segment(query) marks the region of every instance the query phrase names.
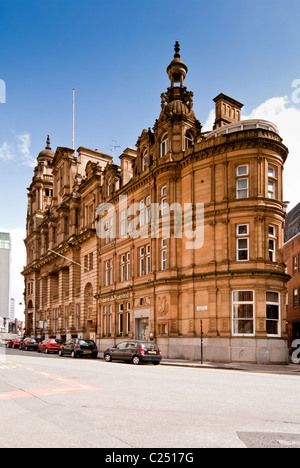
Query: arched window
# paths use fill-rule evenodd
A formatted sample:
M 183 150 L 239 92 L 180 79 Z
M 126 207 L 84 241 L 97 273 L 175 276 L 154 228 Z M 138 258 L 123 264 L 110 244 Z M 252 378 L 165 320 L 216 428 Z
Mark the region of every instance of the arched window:
M 160 157 L 164 157 L 168 152 L 168 134 L 166 133 L 162 136 L 161 140 L 160 149 Z
M 142 158 L 142 171 L 145 171 L 148 167 L 149 162 L 148 159 L 148 152 L 146 149 L 143 153 Z
M 185 149 L 187 149 L 193 146 L 194 144 L 194 140 L 193 136 L 190 132 L 186 132 L 185 137 Z

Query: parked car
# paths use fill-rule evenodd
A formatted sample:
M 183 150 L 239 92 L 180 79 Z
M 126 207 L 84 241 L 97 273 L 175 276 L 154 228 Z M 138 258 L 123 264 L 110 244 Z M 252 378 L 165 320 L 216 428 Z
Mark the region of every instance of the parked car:
M 19 337 L 17 337 L 13 342 L 12 347 L 14 349 L 16 349 L 20 348 L 21 343 L 23 342 L 23 338 Z
M 9 341 L 5 339 L 1 338 L 0 339 L 0 347 L 2 347 L 7 348 L 8 346 Z
M 51 353 L 58 353 L 61 347 L 64 343 L 64 340 L 52 338 L 48 338 L 50 339 L 43 340 L 42 342 L 38 343 L 38 352 L 45 352 L 46 354 Z
M 109 361 L 116 360 L 129 361 L 136 365 L 142 363 L 151 362 L 155 365 L 158 365 L 161 361 L 162 358 L 161 351 L 158 346 L 154 343 L 149 341 L 142 341 L 133 340 L 122 342 L 112 347 L 107 349 L 104 353 L 104 358 L 106 362 L 111 362 Z
M 61 346 L 59 352 L 59 356 L 65 356 L 69 355 L 73 358 L 82 357 L 90 357 L 96 359 L 98 355 L 98 350 L 95 342 L 91 340 L 87 340 L 83 339 L 73 338 L 68 341 Z
M 21 349 L 19 350 L 25 350 L 27 351 L 32 350 L 37 351 L 38 347 L 38 343 L 37 339 L 27 337 L 29 338 L 25 338 L 21 343 L 19 348 Z

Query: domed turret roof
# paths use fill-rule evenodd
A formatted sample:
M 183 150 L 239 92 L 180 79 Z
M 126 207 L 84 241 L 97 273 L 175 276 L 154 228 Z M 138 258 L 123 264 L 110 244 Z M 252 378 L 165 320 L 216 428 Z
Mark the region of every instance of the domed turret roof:
M 40 152 L 38 156 L 38 160 L 41 159 L 53 159 L 55 153 L 51 150 L 50 143 L 50 138 L 48 134 L 47 137 L 46 145 L 45 149 Z

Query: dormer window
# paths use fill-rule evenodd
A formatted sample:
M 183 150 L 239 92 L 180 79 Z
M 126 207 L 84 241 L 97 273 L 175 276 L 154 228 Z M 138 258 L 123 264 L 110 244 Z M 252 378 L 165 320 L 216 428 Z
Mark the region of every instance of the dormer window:
M 185 149 L 188 149 L 192 147 L 193 145 L 194 147 L 194 141 L 193 136 L 190 132 L 186 132 L 185 137 Z
M 160 146 L 160 156 L 161 158 L 165 156 L 168 152 L 168 134 L 166 133 L 162 136 Z
M 143 153 L 142 158 L 142 171 L 145 171 L 148 167 L 148 152 L 146 149 Z

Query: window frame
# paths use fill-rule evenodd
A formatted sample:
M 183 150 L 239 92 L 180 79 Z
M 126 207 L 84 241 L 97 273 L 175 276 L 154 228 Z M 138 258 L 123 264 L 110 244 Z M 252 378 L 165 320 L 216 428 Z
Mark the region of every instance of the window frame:
M 162 136 L 160 140 L 160 158 L 162 158 L 167 155 L 169 151 L 169 147 L 168 134 L 166 131 Z
M 243 164 L 236 167 L 236 199 L 239 200 L 245 199 L 249 198 L 249 164 Z M 240 188 L 239 186 L 240 182 L 244 182 L 242 181 L 246 181 L 246 188 Z M 242 168 L 246 168 L 246 172 L 244 173 L 239 173 L 239 169 L 241 169 Z M 241 192 L 246 192 L 246 196 L 240 196 Z
M 245 224 L 241 224 L 237 225 L 236 232 L 236 258 L 237 262 L 248 262 L 250 259 L 250 242 L 249 235 L 250 237 L 249 230 L 249 225 L 250 224 L 246 223 Z M 240 248 L 239 244 L 241 240 L 246 240 L 247 244 L 247 245 L 246 249 L 244 248 Z M 241 251 L 246 251 L 247 253 L 247 257 L 246 259 L 240 258 L 240 252 L 243 252 Z M 239 228 L 243 226 L 244 228 L 246 225 L 247 229 L 246 233 L 241 233 L 239 232 Z
M 232 293 L 232 336 L 241 336 L 254 337 L 255 335 L 255 291 L 253 290 L 247 289 L 249 290 L 233 290 Z M 239 304 L 247 305 L 251 305 L 253 306 L 252 313 L 252 319 L 248 318 L 243 318 L 235 317 L 235 306 Z M 235 332 L 235 324 L 241 321 L 245 321 L 247 320 L 252 321 L 253 325 L 253 332 L 249 333 Z M 235 293 L 240 293 L 243 292 L 252 292 L 253 296 L 253 297 L 252 301 L 240 301 L 242 300 L 236 301 L 234 299 Z
M 142 154 L 142 169 L 143 173 L 149 166 L 149 162 L 148 151 L 149 150 L 145 149 Z
M 281 296 L 279 292 L 277 291 L 273 291 L 269 290 L 271 291 L 266 291 L 265 299 L 266 303 L 266 332 L 268 337 L 281 337 Z M 268 305 L 277 306 L 278 308 L 278 319 L 267 318 L 267 307 Z M 277 329 L 278 333 L 276 334 L 272 333 L 268 333 L 268 328 L 267 326 L 268 322 L 275 322 L 276 320 L 277 325 Z M 268 293 L 277 294 L 278 296 L 278 302 L 267 301 L 267 295 Z

